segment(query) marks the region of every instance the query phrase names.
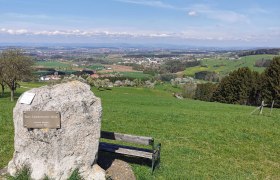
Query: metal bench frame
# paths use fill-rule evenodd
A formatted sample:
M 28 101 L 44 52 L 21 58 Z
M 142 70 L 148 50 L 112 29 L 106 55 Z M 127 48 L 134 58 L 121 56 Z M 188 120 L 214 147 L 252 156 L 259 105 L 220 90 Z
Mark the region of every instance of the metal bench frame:
M 120 145 L 111 143 L 101 142 L 99 144 L 99 151 L 103 151 L 108 152 L 120 154 L 128 156 L 132 156 L 137 157 L 150 159 L 152 161 L 152 165 L 151 169 L 153 174 L 155 168 L 159 165 L 160 161 L 160 157 L 161 145 L 160 143 L 156 144 L 155 145 L 153 137 L 138 136 L 126 134 L 117 133 L 113 132 L 101 131 L 101 138 L 105 139 L 114 140 L 132 143 L 144 145 L 151 146 L 151 149 L 140 148 L 129 146 Z

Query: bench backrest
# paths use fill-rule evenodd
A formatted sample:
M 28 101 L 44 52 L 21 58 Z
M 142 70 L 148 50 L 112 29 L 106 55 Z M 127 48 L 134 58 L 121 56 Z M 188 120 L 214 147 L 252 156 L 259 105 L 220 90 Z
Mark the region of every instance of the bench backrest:
M 154 141 L 154 139 L 152 137 L 138 136 L 126 134 L 117 133 L 113 132 L 101 131 L 101 138 L 113 140 L 117 140 L 127 142 L 139 144 L 148 145 L 153 145 Z

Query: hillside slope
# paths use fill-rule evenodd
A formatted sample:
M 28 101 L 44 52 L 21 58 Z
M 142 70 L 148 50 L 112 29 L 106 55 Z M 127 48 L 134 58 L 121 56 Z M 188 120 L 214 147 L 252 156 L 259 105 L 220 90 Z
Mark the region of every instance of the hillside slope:
M 259 71 L 257 72 L 261 72 L 266 68 L 262 67 L 255 67 L 255 65 L 256 61 L 264 59 L 271 59 L 276 56 L 274 55 L 253 55 L 249 56 L 245 56 L 240 58 L 241 59 L 232 60 L 223 58 L 219 59 L 205 59 L 201 61 L 201 65 L 199 66 L 191 67 L 187 68 L 184 72 L 185 75 L 192 76 L 197 72 L 204 71 L 213 71 L 223 76 L 226 75 L 235 70 L 242 67 L 248 67 L 252 70 Z
M 156 170 L 153 176 L 150 173 L 150 167 L 136 164 L 132 165 L 138 179 L 210 179 L 214 178 L 221 179 L 266 179 L 264 178 L 276 179 L 280 179 L 280 130 L 280 122 L 279 120 L 280 110 L 274 110 L 272 115 L 269 117 L 269 109 L 265 109 L 264 116 L 250 115 L 250 112 L 256 107 L 251 107 L 213 103 L 190 100 L 179 100 L 171 96 L 171 93 L 161 86 L 154 89 L 138 88 L 115 88 L 109 91 L 100 91 L 94 90 L 95 94 L 102 99 L 103 112 L 102 125 L 103 130 L 116 132 L 154 137 L 157 142 L 162 142 L 162 156 L 160 169 Z M 12 109 L 14 103 L 9 102 L 9 97 L 0 98 L 0 168 L 4 167 L 12 157 L 13 149 L 13 136 Z M 25 88 L 21 88 L 18 92 L 17 96 L 31 86 L 36 86 L 36 84 L 24 84 Z

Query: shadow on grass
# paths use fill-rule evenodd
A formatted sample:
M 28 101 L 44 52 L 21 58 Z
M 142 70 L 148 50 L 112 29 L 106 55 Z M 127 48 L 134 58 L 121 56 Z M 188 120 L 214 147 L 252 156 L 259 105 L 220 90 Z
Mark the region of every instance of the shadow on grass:
M 142 158 L 136 157 L 128 156 L 117 154 L 107 152 L 103 152 L 99 151 L 98 154 L 98 159 L 97 164 L 102 168 L 105 170 L 106 170 L 111 166 L 115 159 L 118 159 L 126 162 L 129 163 L 135 164 L 148 166 L 151 167 L 152 163 L 153 162 L 149 159 Z
M 11 97 L 11 93 L 9 92 L 4 92 L 4 94 L 2 97 L 0 92 L 0 98 L 10 98 Z M 21 96 L 22 92 L 15 92 L 14 96 L 15 100 L 16 102 L 20 96 Z

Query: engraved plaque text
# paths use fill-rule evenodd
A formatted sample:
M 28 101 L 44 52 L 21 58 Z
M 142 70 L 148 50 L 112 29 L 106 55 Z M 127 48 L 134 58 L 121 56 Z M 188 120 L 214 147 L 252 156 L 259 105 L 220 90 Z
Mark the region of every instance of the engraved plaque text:
M 23 114 L 23 126 L 26 128 L 39 128 L 37 129 L 46 128 L 53 129 L 60 128 L 61 126 L 61 122 L 60 113 L 56 111 L 24 111 Z

